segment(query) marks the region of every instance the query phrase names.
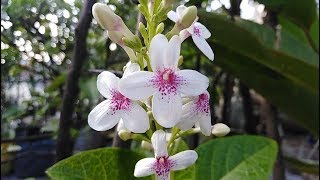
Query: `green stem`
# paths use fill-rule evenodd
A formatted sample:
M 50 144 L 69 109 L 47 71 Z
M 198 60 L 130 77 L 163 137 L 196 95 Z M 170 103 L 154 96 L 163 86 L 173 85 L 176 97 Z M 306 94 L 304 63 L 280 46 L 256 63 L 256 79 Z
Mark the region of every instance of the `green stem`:
M 175 127 L 173 127 L 172 132 L 172 134 L 169 141 L 168 140 L 167 148 L 169 148 L 172 143 L 172 141 L 173 143 L 176 138 L 177 140 L 176 136 L 181 130 Z

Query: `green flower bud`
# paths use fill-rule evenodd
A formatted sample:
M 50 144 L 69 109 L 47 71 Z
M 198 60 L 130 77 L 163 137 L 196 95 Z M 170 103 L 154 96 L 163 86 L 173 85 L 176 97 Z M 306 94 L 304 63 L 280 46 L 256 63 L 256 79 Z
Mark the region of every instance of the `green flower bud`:
M 226 135 L 230 132 L 230 128 L 226 125 L 222 123 L 218 123 L 214 125 L 213 124 L 212 133 L 212 134 L 218 137 L 222 137 Z
M 121 130 L 118 132 L 118 136 L 124 141 L 129 140 L 127 139 L 131 139 L 131 132 L 126 130 Z
M 163 32 L 164 28 L 164 23 L 162 22 L 157 26 L 156 30 L 156 34 L 159 34 Z
M 197 16 L 197 8 L 195 6 L 191 6 L 189 7 L 183 11 L 181 20 L 179 23 L 180 27 L 181 30 L 190 27 L 195 20 Z
M 150 150 L 149 151 L 153 150 L 152 144 L 148 142 L 143 140 L 141 143 L 141 147 L 146 150 Z
M 169 6 L 173 5 L 174 0 L 164 0 L 163 3 L 163 7 L 166 8 L 171 7 Z

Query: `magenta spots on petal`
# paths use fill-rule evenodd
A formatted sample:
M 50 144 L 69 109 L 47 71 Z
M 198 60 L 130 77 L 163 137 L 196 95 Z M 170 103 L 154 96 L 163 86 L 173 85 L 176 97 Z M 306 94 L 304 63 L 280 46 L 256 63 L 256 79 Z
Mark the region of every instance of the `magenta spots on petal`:
M 210 108 L 209 103 L 209 95 L 205 93 L 202 93 L 204 94 L 200 94 L 198 97 L 198 100 L 194 103 L 196 103 L 196 111 L 202 113 L 207 113 L 205 114 L 209 115 Z
M 113 115 L 115 111 L 120 110 L 130 110 L 131 100 L 126 97 L 123 95 L 117 90 L 112 90 L 111 93 L 112 96 L 111 101 L 111 105 L 113 113 Z
M 199 38 L 201 36 L 200 32 L 201 34 L 200 29 L 200 28 L 194 26 L 194 31 L 193 29 L 194 34 L 198 36 Z
M 162 176 L 164 177 L 168 176 L 170 171 L 174 165 L 174 161 L 167 159 L 170 157 L 166 156 L 161 156 L 163 157 L 156 157 L 156 161 L 153 166 L 153 170 L 155 171 L 158 176 Z
M 163 96 L 170 95 L 171 93 L 175 94 L 177 93 L 177 89 L 180 85 L 185 84 L 185 80 L 181 77 L 178 76 L 174 70 L 170 68 L 166 68 L 166 69 L 159 71 L 161 70 L 156 71 L 155 74 L 155 76 L 149 81 L 154 85 L 152 86 L 156 87 L 161 94 Z

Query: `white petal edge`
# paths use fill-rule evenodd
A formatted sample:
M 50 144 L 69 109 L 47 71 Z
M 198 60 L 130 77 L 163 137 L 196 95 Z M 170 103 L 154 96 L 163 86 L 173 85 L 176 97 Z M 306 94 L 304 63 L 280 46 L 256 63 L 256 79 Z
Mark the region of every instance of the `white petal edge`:
M 170 128 L 177 124 L 179 121 L 181 117 L 182 109 L 182 100 L 180 94 L 181 93 L 170 93 L 166 95 L 161 95 L 161 93 L 160 92 L 156 92 L 153 96 L 152 103 L 152 109 L 153 115 L 156 121 L 162 126 L 166 128 Z
M 193 150 L 187 150 L 176 154 L 170 157 L 169 156 L 169 160 L 173 161 L 174 166 L 173 164 L 172 170 L 181 170 L 186 168 L 193 164 L 197 160 L 198 156 L 198 154 Z
M 159 157 L 168 156 L 168 153 L 166 143 L 166 133 L 162 130 L 158 130 L 154 132 L 151 138 L 152 145 L 154 149 L 155 157 Z
M 206 136 L 210 136 L 211 134 L 212 127 L 211 122 L 211 117 L 210 113 L 206 114 L 203 114 L 198 117 L 199 121 L 198 120 L 200 128 L 200 129 L 203 135 L 204 134 Z
M 184 11 L 188 8 L 187 7 L 183 5 L 181 5 L 176 8 L 176 12 L 178 16 L 179 19 L 181 19 Z
M 138 71 L 140 72 L 135 72 L 121 79 L 119 83 L 119 89 L 120 93 L 129 98 L 135 100 L 142 100 L 147 98 L 154 94 L 156 90 L 152 83 L 150 82 L 152 78 L 154 75 L 154 73 L 145 71 Z
M 154 72 L 158 70 L 162 70 L 164 67 L 165 55 L 164 50 L 166 50 L 168 46 L 168 41 L 166 37 L 162 34 L 158 34 L 152 38 L 150 45 L 150 51 L 149 49 L 150 55 L 150 61 L 151 67 Z
M 192 101 L 184 105 L 183 104 L 182 111 L 182 116 L 180 120 L 176 126 L 180 129 L 183 130 L 188 130 L 192 128 L 198 120 L 197 115 L 198 114 L 194 111 L 195 107 L 195 103 Z
M 130 131 L 136 133 L 143 133 L 147 131 L 150 127 L 149 120 L 149 118 L 146 111 L 137 103 L 133 101 L 129 110 L 122 110 L 121 116 L 123 120 L 123 122 L 126 128 Z
M 208 87 L 209 85 L 209 79 L 204 75 L 196 71 L 192 70 L 181 70 L 176 72 L 178 76 L 182 78 L 183 79 L 183 83 L 180 84 L 178 88 L 181 93 L 186 95 L 189 96 L 197 96 L 204 92 Z
M 118 133 L 120 130 L 130 131 L 125 127 L 122 117 L 118 123 L 117 128 Z
M 136 177 L 141 177 L 148 176 L 155 173 L 153 169 L 153 165 L 156 161 L 156 159 L 154 158 L 145 158 L 140 160 L 136 163 L 134 173 L 135 178 Z
M 170 39 L 168 46 L 166 50 L 165 61 L 166 61 L 165 66 L 166 67 L 171 67 L 175 69 L 178 67 L 178 62 L 180 54 L 181 44 L 181 40 L 179 36 L 177 34 Z
M 202 24 L 198 22 L 195 22 L 194 25 L 195 27 L 199 28 L 201 36 L 206 39 L 208 39 L 211 35 L 210 31 Z
M 133 73 L 133 72 L 137 72 L 140 71 L 140 67 L 139 64 L 135 63 L 133 63 L 130 61 L 126 64 L 125 68 L 126 67 L 123 74 L 123 77 L 125 77 Z
M 187 39 L 191 34 L 187 31 L 189 30 L 183 29 L 185 30 L 180 31 L 179 36 L 181 40 L 182 43 L 185 39 Z
M 204 38 L 198 36 L 194 34 L 193 33 L 192 38 L 196 46 L 198 47 L 200 51 L 212 61 L 214 60 L 214 54 L 211 48 Z
M 112 89 L 113 90 L 117 90 L 118 88 L 119 78 L 117 77 L 112 73 L 108 71 L 104 71 L 98 75 L 97 80 L 97 88 L 100 93 L 101 94 L 106 98 L 111 98 Z
M 179 17 L 178 17 L 177 13 L 171 10 L 171 11 L 168 12 L 167 16 L 171 21 L 176 22 L 177 22 Z
M 88 123 L 91 128 L 97 131 L 104 131 L 108 130 L 112 128 L 119 122 L 121 113 L 118 111 L 112 112 L 112 109 L 110 105 L 111 100 L 105 100 L 97 105 L 89 114 L 88 117 Z

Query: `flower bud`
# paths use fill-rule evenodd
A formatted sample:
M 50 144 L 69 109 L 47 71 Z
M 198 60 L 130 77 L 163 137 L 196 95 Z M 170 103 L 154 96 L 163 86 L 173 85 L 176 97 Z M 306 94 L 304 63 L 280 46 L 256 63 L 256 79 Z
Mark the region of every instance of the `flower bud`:
M 131 139 L 131 132 L 126 130 L 121 129 L 118 133 L 118 136 L 124 141 L 129 140 L 127 139 Z
M 212 133 L 212 134 L 218 137 L 222 137 L 226 135 L 230 132 L 230 128 L 226 125 L 222 123 L 218 123 L 214 125 L 213 124 Z
M 181 29 L 179 30 L 185 29 L 189 27 L 190 27 L 197 17 L 197 8 L 195 6 L 191 6 L 189 7 L 183 11 L 180 22 L 179 23 Z
M 124 37 L 123 34 L 117 31 L 109 31 L 107 32 L 109 39 L 110 37 L 110 41 L 111 40 L 117 44 L 121 46 L 124 46 L 124 43 L 122 39 Z
M 100 25 L 101 26 L 106 30 L 111 31 L 117 31 L 121 32 L 124 36 L 133 36 L 133 34 L 128 28 L 120 17 L 114 13 L 110 7 L 108 5 L 100 3 L 95 3 L 92 8 L 92 12 L 93 16 Z
M 164 29 L 164 23 L 162 22 L 157 26 L 156 30 L 156 34 L 162 33 Z
M 121 19 L 120 17 L 116 15 L 113 11 L 108 5 L 100 3 L 95 3 L 92 8 L 92 12 L 93 16 L 96 20 L 104 29 L 114 31 L 117 24 L 119 24 L 119 18 Z
M 141 147 L 146 150 L 150 150 L 149 151 L 153 150 L 152 144 L 148 142 L 143 140 L 141 143 Z
M 174 0 L 164 0 L 163 3 L 163 7 L 166 8 L 171 7 L 169 6 L 173 5 Z

